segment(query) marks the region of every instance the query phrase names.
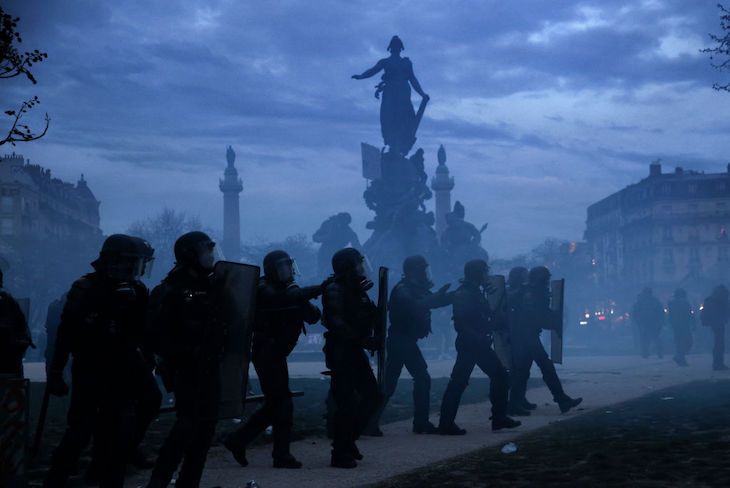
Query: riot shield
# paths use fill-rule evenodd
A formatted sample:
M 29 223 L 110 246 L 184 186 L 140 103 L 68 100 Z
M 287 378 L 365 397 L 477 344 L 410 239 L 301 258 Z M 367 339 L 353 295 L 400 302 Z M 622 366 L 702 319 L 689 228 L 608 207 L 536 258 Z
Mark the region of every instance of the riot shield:
M 227 326 L 226 349 L 222 365 L 222 397 L 219 418 L 238 418 L 242 416 L 246 396 L 251 348 L 251 338 L 255 309 L 255 302 L 260 269 L 256 266 L 219 260 L 215 265 L 213 282 L 220 316 Z
M 554 363 L 562 364 L 563 356 L 563 328 L 564 294 L 564 289 L 565 279 L 561 279 L 551 281 L 551 310 L 553 311 L 555 320 L 550 336 L 551 340 L 551 358 Z
M 488 275 L 488 287 L 489 291 L 487 297 L 490 308 L 494 314 L 495 326 L 493 333 L 493 338 L 494 350 L 503 366 L 510 371 L 512 367 L 512 356 L 511 345 L 507 321 L 507 311 L 506 294 L 505 277 L 502 275 Z
M 378 351 L 377 378 L 379 389 L 383 392 L 385 387 L 384 382 L 384 378 L 386 354 L 386 336 L 387 322 L 388 300 L 388 267 L 379 267 L 378 297 L 378 329 L 374 335 L 379 339 L 380 343 Z

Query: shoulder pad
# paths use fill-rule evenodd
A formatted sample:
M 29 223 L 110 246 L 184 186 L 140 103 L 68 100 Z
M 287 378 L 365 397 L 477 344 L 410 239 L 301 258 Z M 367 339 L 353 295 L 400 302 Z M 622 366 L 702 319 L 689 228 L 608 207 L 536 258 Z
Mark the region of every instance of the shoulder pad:
M 85 275 L 75 281 L 72 285 L 72 289 L 75 288 L 83 290 L 87 290 L 92 288 L 93 284 L 91 279 L 89 275 Z

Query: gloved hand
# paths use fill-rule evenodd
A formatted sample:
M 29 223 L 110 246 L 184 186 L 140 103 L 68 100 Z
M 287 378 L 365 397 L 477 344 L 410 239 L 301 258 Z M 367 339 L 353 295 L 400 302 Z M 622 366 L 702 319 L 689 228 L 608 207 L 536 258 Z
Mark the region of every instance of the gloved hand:
M 377 351 L 380 347 L 380 341 L 378 338 L 374 337 L 366 337 L 362 342 L 362 347 L 365 349 L 372 351 Z
M 55 396 L 64 396 L 68 394 L 69 390 L 68 386 L 65 382 L 63 378 L 63 370 L 50 370 L 48 375 L 47 382 L 47 386 L 49 393 Z
M 445 296 L 447 293 L 447 292 L 451 285 L 451 283 L 448 283 L 444 285 L 436 292 L 436 294 Z
M 335 277 L 331 276 L 321 282 L 320 289 L 320 294 L 324 294 L 324 292 L 327 287 L 330 284 L 334 282 L 334 278 Z
M 373 288 L 374 284 L 373 282 L 366 278 L 362 278 L 359 282 L 360 291 L 365 292 Z

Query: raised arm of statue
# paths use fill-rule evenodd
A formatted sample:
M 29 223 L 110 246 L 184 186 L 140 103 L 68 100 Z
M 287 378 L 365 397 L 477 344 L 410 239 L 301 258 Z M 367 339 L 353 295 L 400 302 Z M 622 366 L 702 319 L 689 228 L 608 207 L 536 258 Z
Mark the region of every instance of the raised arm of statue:
M 375 75 L 383 69 L 383 61 L 381 58 L 376 64 L 376 65 L 359 75 L 352 75 L 352 78 L 359 80 L 369 78 Z

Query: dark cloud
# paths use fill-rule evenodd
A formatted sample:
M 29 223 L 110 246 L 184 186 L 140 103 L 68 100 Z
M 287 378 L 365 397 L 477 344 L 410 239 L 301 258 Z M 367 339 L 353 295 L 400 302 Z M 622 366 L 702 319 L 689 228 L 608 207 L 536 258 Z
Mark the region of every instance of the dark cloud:
M 423 87 L 432 97 L 417 140 L 426 150 L 428 172 L 434 171 L 437 145 L 445 143 L 457 184 L 454 197 L 467 203 L 471 219 L 491 222 L 486 242 L 496 256 L 527 250 L 547 235 L 580 239 L 587 205 L 644 175 L 649 162 L 661 156 L 669 165 L 724 170 L 729 99 L 708 89 L 720 76 L 697 50 L 708 42 L 707 33 L 719 31 L 719 16 L 713 0 L 689 4 L 683 0 L 568 2 L 473 0 L 454 5 L 440 1 L 403 2 L 363 1 L 281 2 L 183 1 L 172 4 L 163 1 L 5 0 L 5 9 L 21 18 L 25 46 L 49 51 L 49 59 L 35 67 L 38 86 L 18 80 L 3 80 L 0 103 L 3 108 L 36 94 L 42 99 L 37 116 L 48 110 L 53 122 L 46 138 L 15 149 L 71 180 L 84 171 L 102 204 L 103 230 L 117 231 L 165 206 L 176 206 L 219 228 L 221 199 L 217 187 L 227 145 L 234 145 L 245 188 L 242 198 L 244 237 L 278 238 L 295 233 L 310 233 L 331 211 L 350 210 L 364 239 L 364 224 L 371 216 L 360 199 L 365 184 L 360 175 L 359 142 L 381 143 L 374 89 L 378 77 L 358 82 L 349 78 L 384 57 L 390 36 L 400 34 Z

